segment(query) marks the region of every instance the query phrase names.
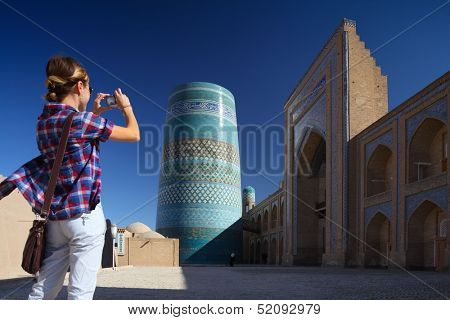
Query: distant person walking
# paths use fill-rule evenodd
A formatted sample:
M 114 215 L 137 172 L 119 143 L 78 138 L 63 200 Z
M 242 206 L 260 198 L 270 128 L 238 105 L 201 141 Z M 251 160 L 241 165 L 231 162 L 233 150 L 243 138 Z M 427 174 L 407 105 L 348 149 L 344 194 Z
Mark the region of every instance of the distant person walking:
M 233 267 L 234 266 L 235 258 L 235 254 L 233 251 L 230 255 L 229 262 L 230 267 Z
M 81 64 L 71 57 L 54 56 L 47 62 L 46 71 L 48 92 L 45 97 L 48 103 L 44 105 L 42 113 L 38 118 L 36 136 L 40 155 L 22 166 L 0 184 L 0 200 L 17 188 L 31 205 L 33 212 L 39 214 L 44 202 L 44 195 L 60 139 L 64 122 L 68 114 L 75 113 L 70 131 L 66 149 L 51 205 L 46 228 L 46 246 L 44 260 L 28 299 L 54 299 L 62 287 L 66 273 L 70 265 L 68 292 L 68 299 L 92 299 L 95 291 L 97 275 L 101 262 L 106 224 L 100 196 L 101 190 L 100 141 L 105 142 L 109 139 L 119 141 L 139 141 L 140 135 L 139 128 L 128 97 L 119 89 L 115 90 L 114 95 L 117 103 L 115 107 L 121 110 L 126 120 L 126 127 L 122 127 L 99 115 L 113 107 L 103 107 L 99 104 L 108 94 L 98 93 L 93 104 L 92 111 L 88 112 L 86 108 L 92 93 L 89 76 Z

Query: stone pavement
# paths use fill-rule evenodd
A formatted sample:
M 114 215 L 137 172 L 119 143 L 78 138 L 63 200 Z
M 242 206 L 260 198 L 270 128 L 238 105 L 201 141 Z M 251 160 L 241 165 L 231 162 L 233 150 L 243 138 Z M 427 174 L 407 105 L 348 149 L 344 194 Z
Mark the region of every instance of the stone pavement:
M 419 271 L 409 274 L 401 270 L 361 269 L 322 267 L 280 267 L 258 266 L 238 266 L 233 268 L 220 266 L 187 266 L 185 267 L 134 267 L 115 270 L 103 270 L 99 272 L 95 299 L 242 299 L 442 299 L 450 296 L 450 273 Z M 0 297 L 8 299 L 26 299 L 32 284 L 32 277 L 8 280 L 0 280 Z M 57 299 L 67 298 L 67 280 Z

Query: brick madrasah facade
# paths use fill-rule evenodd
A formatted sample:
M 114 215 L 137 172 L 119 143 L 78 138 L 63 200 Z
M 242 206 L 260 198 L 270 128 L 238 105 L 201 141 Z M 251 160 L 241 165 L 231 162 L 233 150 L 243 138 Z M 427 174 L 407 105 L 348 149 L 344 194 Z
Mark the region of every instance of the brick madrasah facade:
M 411 269 L 428 269 L 449 270 L 450 261 L 449 224 L 449 175 L 447 159 L 447 138 L 450 72 L 446 73 L 388 113 L 387 80 L 356 32 L 356 23 L 345 18 L 329 39 L 284 104 L 285 142 L 285 170 L 283 182 L 277 191 L 255 206 L 254 188 L 245 188 L 243 196 L 243 217 L 250 227 L 244 228 L 243 243 L 243 262 L 289 265 L 324 265 L 386 267 L 405 267 Z

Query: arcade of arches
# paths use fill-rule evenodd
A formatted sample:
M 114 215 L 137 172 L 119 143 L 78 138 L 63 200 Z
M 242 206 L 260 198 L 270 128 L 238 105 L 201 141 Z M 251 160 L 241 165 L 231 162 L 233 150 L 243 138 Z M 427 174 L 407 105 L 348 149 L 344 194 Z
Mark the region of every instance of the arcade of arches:
M 250 211 L 251 216 L 250 220 L 257 225 L 260 233 L 254 233 L 244 232 L 244 263 L 257 264 L 266 264 L 279 265 L 282 263 L 283 247 L 283 235 L 285 216 L 284 194 L 281 187 L 278 191 L 273 194 L 262 203 L 259 204 Z

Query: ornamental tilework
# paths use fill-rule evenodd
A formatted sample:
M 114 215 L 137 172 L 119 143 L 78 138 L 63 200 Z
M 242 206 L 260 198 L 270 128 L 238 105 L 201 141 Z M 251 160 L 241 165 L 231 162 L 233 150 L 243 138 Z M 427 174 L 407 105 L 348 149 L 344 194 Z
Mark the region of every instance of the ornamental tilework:
M 299 97 L 296 98 L 296 103 L 300 103 L 305 107 L 309 105 L 311 101 L 315 98 L 320 90 L 325 87 L 326 81 L 326 77 L 324 76 L 319 82 L 313 90 L 305 97 L 302 96 L 300 100 L 299 99 L 298 101 Z M 293 112 L 293 118 L 294 122 L 297 119 L 301 112 L 304 108 L 299 108 Z
M 310 127 L 314 128 L 320 132 L 324 137 L 326 130 L 326 94 L 322 94 L 320 97 L 298 124 L 294 127 L 294 138 L 296 142 L 300 142 L 302 134 L 303 134 L 306 127 Z
M 430 92 L 424 95 L 416 101 L 413 103 L 404 108 L 403 110 L 387 120 L 387 121 L 383 122 L 383 127 L 384 127 L 393 123 L 392 122 L 400 120 L 402 116 L 409 112 L 427 100 L 431 97 L 441 93 L 443 91 L 447 88 L 449 84 L 448 82 L 444 82 Z M 364 138 L 369 136 L 381 129 L 377 126 L 376 126 L 370 130 L 365 131 L 361 136 L 361 138 Z M 445 107 L 447 110 L 447 105 L 444 100 Z
M 337 50 L 335 46 L 330 52 L 330 58 L 331 78 L 332 76 L 331 85 L 330 103 L 331 115 L 331 141 L 326 142 L 331 144 L 331 156 L 333 160 L 336 157 L 338 152 L 337 149 L 337 141 L 335 133 L 337 132 L 337 120 L 338 116 L 337 107 L 337 102 L 336 79 L 335 79 L 337 72 L 336 68 L 337 62 Z M 337 161 L 331 161 L 331 166 L 332 174 L 330 175 L 331 193 L 331 203 L 329 204 L 330 210 L 330 217 L 332 221 L 336 219 L 337 215 L 337 211 L 335 203 L 337 202 L 338 196 L 337 195 L 339 182 L 336 176 L 337 170 Z M 330 246 L 332 253 L 335 249 L 336 245 L 336 237 L 338 230 L 336 230 L 336 226 L 332 225 L 330 229 Z M 346 197 L 342 200 L 346 201 Z M 348 227 L 345 224 L 344 227 Z
M 207 100 L 211 100 L 216 101 L 221 100 L 234 109 L 235 101 L 233 94 L 228 90 L 222 87 L 215 84 L 202 82 L 190 82 L 176 86 L 172 92 L 169 97 L 169 105 L 174 102 L 180 100 L 185 100 L 191 97 L 199 98 Z
M 407 120 L 407 132 L 408 142 L 412 138 L 413 134 L 422 122 L 422 121 L 428 117 L 436 118 L 440 120 L 444 123 L 447 123 L 447 107 L 445 99 L 440 99 L 425 109 Z
M 200 161 L 183 161 L 168 163 L 165 164 L 160 172 L 160 186 L 164 186 L 183 181 L 202 181 L 219 183 L 221 182 L 238 187 L 240 186 L 240 172 L 239 167 L 229 163 L 217 161 Z
M 199 203 L 227 205 L 236 207 L 240 206 L 241 199 L 240 190 L 234 187 L 231 187 L 225 184 L 195 183 L 176 183 L 169 186 L 160 188 L 159 195 L 159 206 L 164 206 L 170 204 Z
M 378 145 L 382 144 L 388 147 L 392 150 L 392 131 L 390 131 L 378 137 L 374 140 L 369 143 L 365 146 L 365 151 L 366 162 L 367 162 Z
M 236 253 L 237 261 L 241 260 L 242 240 L 239 236 L 242 227 L 238 227 L 242 213 L 239 148 L 237 141 L 236 117 L 234 99 L 229 91 L 215 84 L 195 82 L 177 86 L 169 99 L 169 115 L 166 120 L 168 131 L 165 137 L 160 175 L 160 181 L 156 230 L 167 237 L 179 238 L 180 242 L 180 263 L 226 263 L 231 252 Z M 177 131 L 184 128 L 182 136 Z
M 407 197 L 406 200 L 406 216 L 407 222 L 410 217 L 419 206 L 426 200 L 433 202 L 441 208 L 442 210 L 447 211 L 448 205 L 447 201 L 448 197 L 447 186 L 444 186 L 437 188 L 418 193 Z
M 365 208 L 365 224 L 366 228 L 367 226 L 370 221 L 375 215 L 375 214 L 379 212 L 383 213 L 391 222 L 392 214 L 392 204 L 389 200 L 389 202 L 382 203 L 380 204 Z
M 225 118 L 236 124 L 236 115 L 234 111 L 229 107 L 224 104 L 221 104 L 214 101 L 204 101 L 179 101 L 170 106 L 168 113 L 169 115 L 169 119 L 174 116 L 197 113 L 200 114 L 206 114 Z
M 204 227 L 206 228 L 213 225 L 219 228 L 226 228 L 235 222 L 234 217 L 227 215 L 227 212 L 231 209 L 227 206 L 210 205 L 210 206 L 192 204 L 181 209 L 175 205 L 173 206 L 166 206 L 159 211 L 158 215 L 159 223 L 163 223 L 167 227 L 175 228 L 178 227 Z
M 201 138 L 196 138 L 194 139 L 186 139 L 174 141 L 169 143 L 164 146 L 163 157 L 163 161 L 190 157 L 195 159 L 204 158 L 212 160 L 216 159 L 226 161 L 238 165 L 240 164 L 239 153 L 231 144 L 224 142 Z

